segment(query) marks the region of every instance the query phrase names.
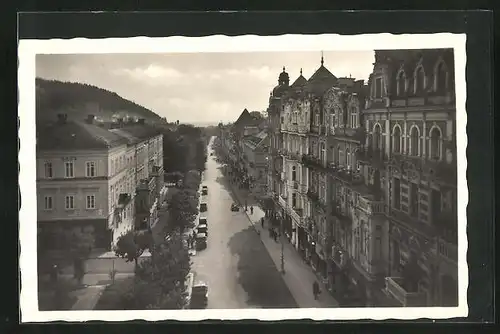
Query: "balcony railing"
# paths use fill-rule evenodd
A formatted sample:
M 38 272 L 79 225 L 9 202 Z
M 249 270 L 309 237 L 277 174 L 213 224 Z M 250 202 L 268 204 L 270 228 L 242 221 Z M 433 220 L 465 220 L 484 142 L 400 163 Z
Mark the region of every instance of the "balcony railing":
M 360 148 L 356 153 L 356 157 L 358 161 L 371 164 L 374 167 L 379 168 L 383 168 L 385 163 L 388 161 L 388 157 L 386 153 L 380 149 L 376 149 L 369 147 L 367 148 Z
M 326 168 L 324 164 L 320 158 L 315 156 L 311 154 L 303 154 L 301 157 L 301 163 L 308 167 L 315 168 L 322 170 L 325 170 Z
M 364 128 L 363 127 L 355 128 L 356 129 L 350 128 L 340 128 L 336 127 L 335 130 L 335 136 L 338 137 L 342 137 L 351 138 L 355 140 L 361 142 L 359 143 L 364 144 L 366 136 L 366 132 Z
M 406 291 L 403 287 L 403 278 L 399 277 L 386 277 L 386 291 L 394 298 L 400 302 L 402 306 L 409 307 L 413 307 L 426 306 L 426 295 L 421 292 L 410 292 Z
M 330 164 L 328 169 L 329 173 L 335 177 L 337 179 L 349 185 L 359 185 L 364 183 L 364 179 L 362 174 L 357 171 L 353 171 L 344 167 L 340 167 L 333 163 L 331 164 Z
M 369 215 L 384 214 L 386 213 L 386 208 L 387 208 L 386 204 L 382 201 L 378 200 L 375 200 L 373 196 L 360 196 L 358 200 L 358 208 L 362 210 Z
M 309 188 L 307 192 L 307 196 L 312 202 L 316 202 L 319 201 L 319 196 L 318 192 L 314 189 L 313 188 Z
M 441 238 L 438 238 L 438 251 L 439 255 L 452 262 L 457 263 L 458 261 L 458 248 L 457 244 L 452 243 L 445 240 Z

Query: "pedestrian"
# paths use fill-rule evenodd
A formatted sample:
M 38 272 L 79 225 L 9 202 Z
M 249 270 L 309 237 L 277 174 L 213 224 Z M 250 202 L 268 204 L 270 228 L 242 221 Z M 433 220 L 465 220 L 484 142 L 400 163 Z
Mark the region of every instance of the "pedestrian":
M 313 284 L 313 291 L 314 299 L 317 300 L 318 298 L 318 296 L 320 292 L 319 283 L 318 285 L 317 281 L 314 281 Z
M 250 211 L 253 216 L 253 206 L 250 206 Z
M 273 233 L 275 242 L 277 242 L 277 234 L 276 230 L 273 230 Z
M 247 200 L 245 200 L 245 212 L 249 211 L 248 210 L 247 204 Z

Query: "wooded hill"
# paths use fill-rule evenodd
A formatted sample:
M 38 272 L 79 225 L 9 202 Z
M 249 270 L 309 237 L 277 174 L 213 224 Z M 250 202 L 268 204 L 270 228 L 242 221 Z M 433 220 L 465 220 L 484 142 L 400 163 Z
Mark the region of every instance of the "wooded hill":
M 124 98 L 113 92 L 101 88 L 86 84 L 36 78 L 36 115 L 38 121 L 51 120 L 55 120 L 58 113 L 66 113 L 69 119 L 81 120 L 85 119 L 88 114 L 93 114 L 104 121 L 111 121 L 114 115 L 119 117 L 123 117 L 127 116 L 131 117 L 144 118 L 151 121 L 161 121 L 161 117 L 150 110 Z

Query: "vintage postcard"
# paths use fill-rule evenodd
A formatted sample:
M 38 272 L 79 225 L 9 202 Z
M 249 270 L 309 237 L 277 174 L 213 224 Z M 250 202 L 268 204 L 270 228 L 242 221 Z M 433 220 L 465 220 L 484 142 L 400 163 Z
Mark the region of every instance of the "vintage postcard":
M 328 320 L 449 318 L 467 316 L 467 202 L 465 35 L 443 33 L 423 35 L 330 35 L 236 36 L 47 40 L 19 40 L 20 187 L 21 191 L 20 228 L 21 322 L 82 321 L 245 319 L 275 320 L 298 319 Z

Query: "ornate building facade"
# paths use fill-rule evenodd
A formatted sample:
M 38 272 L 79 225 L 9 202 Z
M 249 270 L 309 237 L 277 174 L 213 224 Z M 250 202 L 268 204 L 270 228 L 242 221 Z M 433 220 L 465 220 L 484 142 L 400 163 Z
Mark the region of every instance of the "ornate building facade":
M 456 157 L 454 68 L 453 49 L 434 49 L 430 50 L 392 50 L 376 51 L 373 71 L 369 80 L 370 89 L 364 113 L 364 126 L 367 132 L 365 143 L 357 153 L 364 175 L 372 189 L 371 211 L 381 209 L 381 219 L 375 228 L 387 236 L 380 248 L 382 261 L 378 270 L 385 271 L 385 293 L 401 306 L 454 306 L 458 304 L 457 263 L 457 218 Z M 373 244 L 373 237 L 378 238 L 376 234 L 371 236 L 369 243 Z

